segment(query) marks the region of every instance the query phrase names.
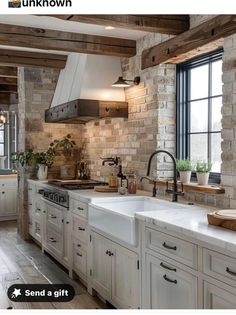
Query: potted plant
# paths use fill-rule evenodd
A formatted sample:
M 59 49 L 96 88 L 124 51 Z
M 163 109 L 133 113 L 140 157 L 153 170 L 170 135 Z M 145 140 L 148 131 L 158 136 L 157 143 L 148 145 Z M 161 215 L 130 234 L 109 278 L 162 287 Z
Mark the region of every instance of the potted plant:
M 38 179 L 41 180 L 45 180 L 47 179 L 48 171 L 48 167 L 51 167 L 53 163 L 55 156 L 56 155 L 54 151 L 49 148 L 47 151 L 42 152 L 38 152 L 34 153 L 34 158 L 38 168 L 37 175 Z
M 211 162 L 201 161 L 197 161 L 196 170 L 197 177 L 198 183 L 198 185 L 206 185 L 208 184 L 209 176 L 209 172 L 210 172 L 212 167 L 212 163 Z
M 60 175 L 61 179 L 67 179 L 67 180 L 75 178 L 75 169 L 76 163 L 72 159 L 75 145 L 76 145 L 75 141 L 71 140 L 71 135 L 69 134 L 67 135 L 61 139 L 57 139 L 52 142 L 49 147 L 49 150 L 52 150 L 55 154 L 60 156 L 62 153 L 65 157 L 66 162 L 62 165 L 60 167 Z
M 176 166 L 178 171 L 180 175 L 180 181 L 183 183 L 189 183 L 191 178 L 192 164 L 190 160 L 188 159 L 180 159 L 176 161 Z

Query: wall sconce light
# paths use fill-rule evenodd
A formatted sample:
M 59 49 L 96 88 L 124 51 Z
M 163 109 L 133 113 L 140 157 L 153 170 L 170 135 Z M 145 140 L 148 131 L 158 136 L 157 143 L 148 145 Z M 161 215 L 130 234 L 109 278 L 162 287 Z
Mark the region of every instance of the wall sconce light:
M 119 77 L 117 81 L 111 85 L 113 86 L 111 87 L 116 87 L 123 88 L 130 87 L 131 85 L 131 84 L 127 82 L 129 82 L 133 83 L 135 85 L 139 85 L 140 81 L 140 77 L 138 76 L 136 76 L 133 80 L 129 80 L 122 78 L 124 77 Z
M 7 112 L 4 112 L 1 108 L 0 110 L 0 124 L 6 124 L 8 120 L 8 116 Z

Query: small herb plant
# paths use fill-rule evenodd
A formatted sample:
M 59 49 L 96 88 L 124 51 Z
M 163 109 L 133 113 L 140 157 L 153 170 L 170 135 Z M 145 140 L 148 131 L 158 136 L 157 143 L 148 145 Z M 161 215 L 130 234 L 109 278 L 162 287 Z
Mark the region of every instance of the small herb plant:
M 206 173 L 210 172 L 212 168 L 212 164 L 211 162 L 201 161 L 197 161 L 196 168 L 196 172 L 199 173 Z
M 176 161 L 177 170 L 180 172 L 192 171 L 192 164 L 190 160 L 188 159 L 180 159 Z

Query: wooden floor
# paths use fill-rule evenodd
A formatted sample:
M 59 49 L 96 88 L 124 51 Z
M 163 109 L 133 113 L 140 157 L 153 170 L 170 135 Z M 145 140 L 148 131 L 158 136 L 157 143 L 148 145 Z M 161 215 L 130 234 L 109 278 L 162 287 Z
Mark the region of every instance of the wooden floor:
M 71 280 L 65 271 L 51 259 L 46 255 L 42 254 L 41 250 L 37 245 L 32 242 L 23 242 L 17 235 L 16 222 L 0 222 L 0 309 L 5 309 L 9 308 L 18 309 L 97 309 L 108 308 L 98 298 L 90 296 L 86 291 L 86 288 L 78 281 Z M 28 283 L 32 284 L 57 283 L 57 284 L 64 283 L 73 285 L 76 293 L 75 297 L 71 302 L 63 303 L 15 303 L 10 301 L 7 297 L 6 291 L 11 285 L 17 283 Z

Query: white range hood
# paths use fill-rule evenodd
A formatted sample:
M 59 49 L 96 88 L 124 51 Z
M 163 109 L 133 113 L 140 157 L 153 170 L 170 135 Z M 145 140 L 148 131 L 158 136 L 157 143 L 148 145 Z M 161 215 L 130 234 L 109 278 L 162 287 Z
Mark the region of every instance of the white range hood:
M 58 123 L 84 123 L 90 120 L 107 117 L 128 117 L 128 107 L 125 101 L 125 94 L 123 88 L 114 88 L 110 85 L 116 81 L 119 76 L 122 76 L 121 65 L 121 59 L 117 57 L 96 55 L 80 54 L 73 53 L 69 55 L 65 69 L 61 70 L 60 74 L 51 106 L 45 113 L 45 121 Z
M 117 57 L 82 54 L 73 53 L 69 55 L 65 69 L 61 70 L 51 107 L 59 105 L 78 99 L 83 99 L 107 101 L 125 101 L 124 89 L 114 88 L 110 87 L 114 83 L 121 74 L 121 59 Z

